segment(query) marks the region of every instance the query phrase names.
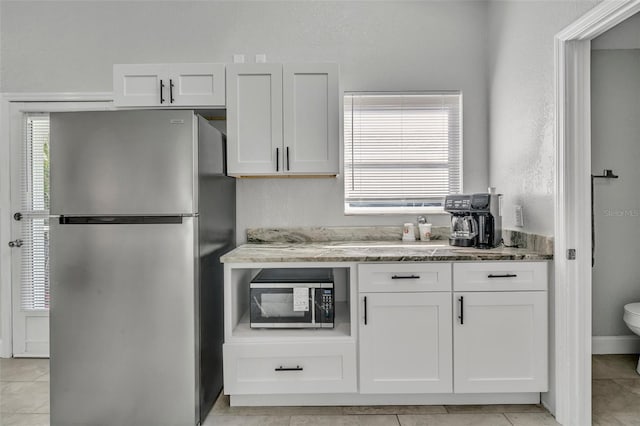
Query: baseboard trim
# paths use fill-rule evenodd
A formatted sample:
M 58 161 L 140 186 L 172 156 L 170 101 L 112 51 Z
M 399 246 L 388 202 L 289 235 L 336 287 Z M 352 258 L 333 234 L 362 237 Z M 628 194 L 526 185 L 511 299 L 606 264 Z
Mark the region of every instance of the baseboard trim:
M 484 405 L 499 404 L 540 404 L 540 393 L 501 393 L 479 394 L 365 394 L 350 393 L 352 394 L 292 394 L 248 395 L 230 395 L 230 406 L 322 406 L 333 405 L 338 406 L 361 405 L 475 405 L 480 404 Z
M 592 354 L 636 354 L 640 353 L 640 336 L 632 335 L 625 336 L 592 336 Z

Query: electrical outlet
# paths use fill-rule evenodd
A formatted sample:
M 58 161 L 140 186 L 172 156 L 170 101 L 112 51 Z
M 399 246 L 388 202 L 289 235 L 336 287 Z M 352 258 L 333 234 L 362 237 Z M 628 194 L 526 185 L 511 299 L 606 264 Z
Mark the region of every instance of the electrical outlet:
M 524 227 L 523 207 L 520 205 L 515 205 L 515 226 L 518 227 Z
M 245 61 L 245 55 L 243 54 L 233 54 L 233 62 L 236 63 L 244 63 Z
M 258 63 L 266 63 L 266 54 L 256 54 L 255 57 L 255 62 Z

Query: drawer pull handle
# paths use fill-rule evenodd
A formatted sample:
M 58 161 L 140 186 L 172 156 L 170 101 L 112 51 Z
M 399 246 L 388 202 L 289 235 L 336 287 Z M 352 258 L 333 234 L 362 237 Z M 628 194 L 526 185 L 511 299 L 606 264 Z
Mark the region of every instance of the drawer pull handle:
M 517 277 L 517 274 L 502 274 L 500 275 L 490 274 L 489 273 L 488 278 L 513 278 Z
M 281 366 L 276 368 L 275 369 L 276 372 L 283 371 L 302 371 L 303 369 L 304 368 L 299 366 L 293 367 L 285 367 Z
M 404 276 L 394 275 L 390 278 L 395 279 L 420 279 L 420 276 L 418 275 L 412 275 Z

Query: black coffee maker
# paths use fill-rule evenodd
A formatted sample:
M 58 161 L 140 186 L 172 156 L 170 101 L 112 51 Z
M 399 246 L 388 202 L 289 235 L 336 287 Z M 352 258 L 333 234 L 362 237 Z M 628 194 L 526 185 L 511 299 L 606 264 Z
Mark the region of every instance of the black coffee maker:
M 502 239 L 502 194 L 484 193 L 477 193 L 468 195 L 462 194 L 450 195 L 445 198 L 444 210 L 451 214 L 451 234 L 449 240 L 451 246 L 472 247 L 486 249 L 498 246 Z

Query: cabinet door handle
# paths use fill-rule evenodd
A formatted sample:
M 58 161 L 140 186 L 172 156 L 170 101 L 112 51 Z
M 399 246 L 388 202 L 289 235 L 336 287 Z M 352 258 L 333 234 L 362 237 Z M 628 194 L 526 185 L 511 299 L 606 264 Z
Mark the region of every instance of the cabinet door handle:
M 279 171 L 279 148 L 276 148 L 276 171 Z
M 491 279 L 492 278 L 513 278 L 517 277 L 517 274 L 489 274 L 487 277 Z
M 163 96 L 163 90 L 165 86 L 162 79 L 160 79 L 160 102 L 161 104 L 164 103 L 165 100 Z
M 275 369 L 276 372 L 285 371 L 303 371 L 303 367 L 298 366 L 294 367 L 285 367 L 281 366 L 276 368 Z
M 173 91 L 174 85 L 172 79 L 170 79 L 170 86 L 169 84 L 170 92 L 170 103 L 174 103 Z
M 290 161 L 289 148 L 287 145 L 286 150 L 286 163 L 287 171 L 291 170 L 290 169 Z
M 364 325 L 367 325 L 367 298 L 368 297 L 364 296 Z
M 414 274 L 406 276 L 393 275 L 391 278 L 392 279 L 420 279 L 420 276 L 418 275 L 412 275 Z
M 463 325 L 464 323 L 464 309 L 463 296 L 460 296 L 459 300 L 458 298 L 460 305 L 460 314 L 458 317 L 460 320 L 460 324 Z

